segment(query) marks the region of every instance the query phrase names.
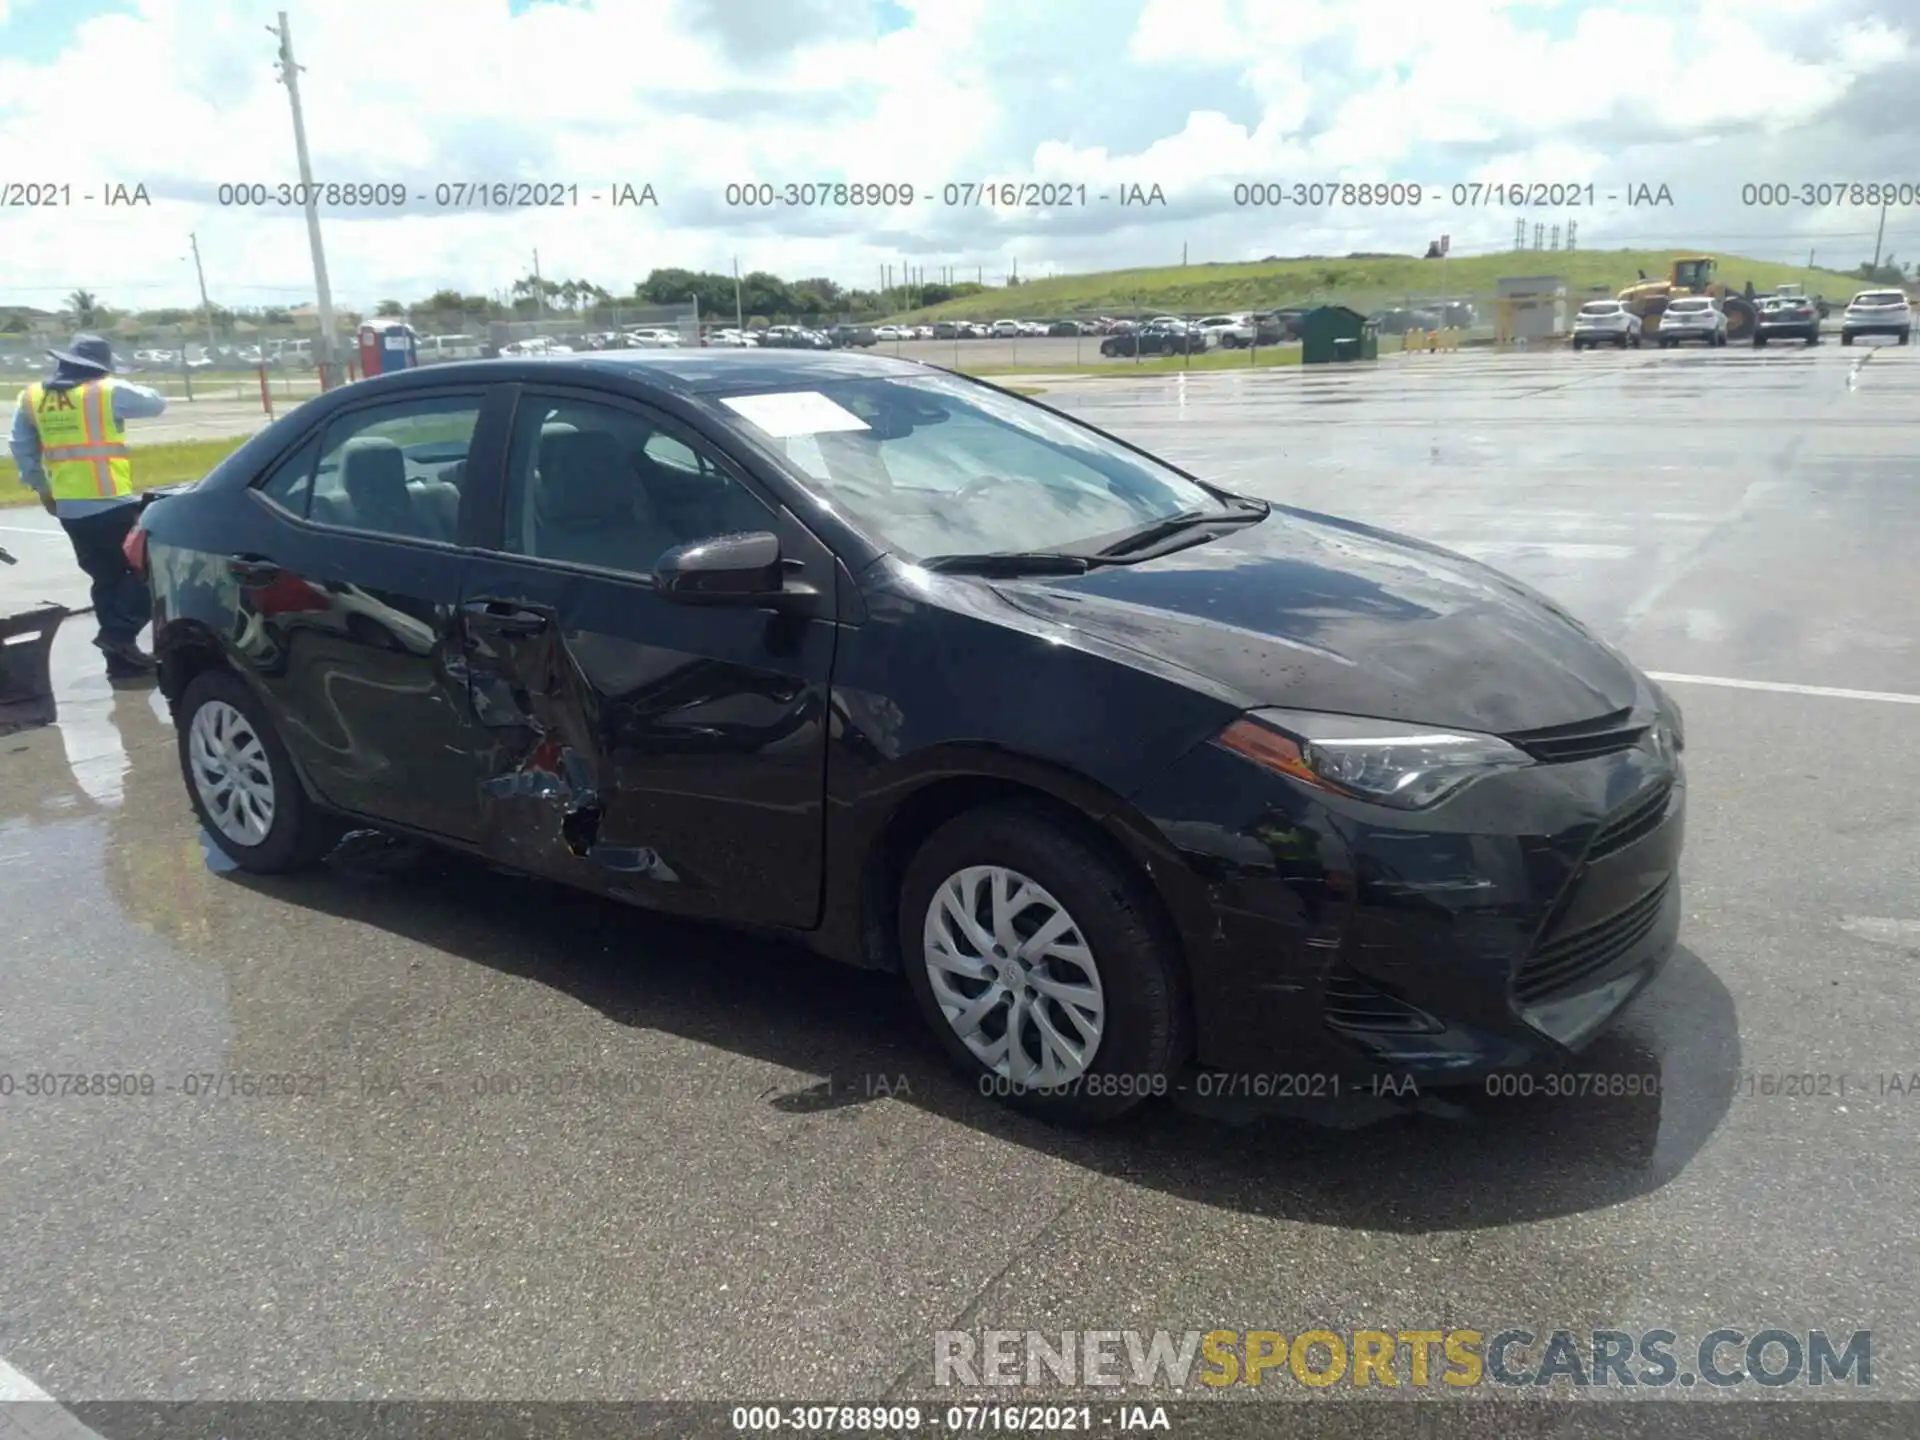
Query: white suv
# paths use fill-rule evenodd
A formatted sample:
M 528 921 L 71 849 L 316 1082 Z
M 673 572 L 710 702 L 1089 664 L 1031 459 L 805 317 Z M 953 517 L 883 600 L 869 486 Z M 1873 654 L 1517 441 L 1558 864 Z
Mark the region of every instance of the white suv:
M 1898 344 L 1909 344 L 1912 326 L 1912 309 L 1907 296 L 1900 290 L 1876 290 L 1858 293 L 1844 311 L 1841 336 L 1843 345 L 1850 345 L 1858 335 L 1889 334 L 1897 336 Z
M 1620 300 L 1607 299 L 1586 302 L 1576 315 L 1571 341 L 1572 349 L 1576 351 L 1606 343 L 1621 348 L 1641 346 L 1642 323 L 1638 315 Z
M 1255 329 L 1248 315 L 1217 315 L 1204 318 L 1198 322 L 1200 328 L 1207 333 L 1210 344 L 1222 348 L 1242 348 L 1252 345 L 1255 337 Z
M 1713 348 L 1727 344 L 1729 326 L 1727 316 L 1712 297 L 1682 297 L 1670 301 L 1660 319 L 1656 337 L 1663 348 L 1672 348 L 1689 339 L 1697 339 Z

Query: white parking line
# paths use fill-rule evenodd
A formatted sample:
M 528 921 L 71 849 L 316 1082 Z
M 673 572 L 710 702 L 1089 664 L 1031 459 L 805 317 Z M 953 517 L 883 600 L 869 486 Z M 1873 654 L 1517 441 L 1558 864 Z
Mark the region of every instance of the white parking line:
M 1650 678 L 1663 683 L 1696 684 L 1729 688 L 1862 700 L 1920 705 L 1920 694 L 1899 693 L 1762 681 L 1661 672 L 1646 672 Z
M 99 1433 L 84 1425 L 59 1406 L 50 1395 L 4 1361 L 0 1359 L 0 1440 L 103 1440 Z
M 0 526 L 0 533 L 31 535 L 48 538 L 65 538 L 64 531 L 52 528 L 44 528 Z

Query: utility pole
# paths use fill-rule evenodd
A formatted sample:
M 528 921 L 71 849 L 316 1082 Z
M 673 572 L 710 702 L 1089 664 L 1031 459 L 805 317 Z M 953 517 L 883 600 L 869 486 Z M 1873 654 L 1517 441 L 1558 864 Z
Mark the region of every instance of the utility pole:
M 197 236 L 190 233 L 190 239 L 207 332 L 209 351 L 213 349 L 215 342 L 214 324 L 204 278 L 204 273 L 197 245 Z
M 1879 222 L 1872 268 L 1875 273 L 1877 284 L 1877 276 L 1880 266 L 1887 208 L 1887 204 L 1883 201 Z
M 321 329 L 319 345 L 323 389 L 329 388 L 336 377 L 334 318 L 319 221 L 316 190 L 313 183 L 309 152 L 297 81 L 299 67 L 294 59 L 287 11 L 278 13 L 279 65 L 281 78 L 289 93 L 297 155 L 297 159 L 316 285 L 316 299 Z
M 736 255 L 733 260 L 733 272 L 735 284 L 736 300 L 736 327 L 739 332 L 745 333 L 742 292 L 738 259 Z
M 532 252 L 534 291 L 536 302 L 536 315 L 539 320 L 544 320 L 544 287 L 540 271 L 540 265 L 537 247 Z

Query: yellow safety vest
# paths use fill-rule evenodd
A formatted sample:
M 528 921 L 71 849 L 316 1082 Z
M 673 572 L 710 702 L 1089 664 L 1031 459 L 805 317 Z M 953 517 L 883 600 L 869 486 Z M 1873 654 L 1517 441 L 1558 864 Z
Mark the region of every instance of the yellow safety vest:
M 117 381 L 107 378 L 85 382 L 70 389 L 57 390 L 35 381 L 24 393 L 42 445 L 41 458 L 53 500 L 109 499 L 132 494 L 131 464 L 124 426 L 116 423 L 110 393 Z

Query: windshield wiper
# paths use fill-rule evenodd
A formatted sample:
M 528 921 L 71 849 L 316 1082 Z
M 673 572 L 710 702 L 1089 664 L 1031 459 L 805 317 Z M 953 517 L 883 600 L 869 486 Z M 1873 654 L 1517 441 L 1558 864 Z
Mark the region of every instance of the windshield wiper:
M 1094 552 L 1099 557 L 1112 557 L 1134 553 L 1195 528 L 1212 524 L 1246 524 L 1265 517 L 1269 508 L 1262 503 L 1227 511 L 1189 509 L 1149 523 Z
M 990 576 L 1062 575 L 1084 574 L 1100 562 L 1096 557 L 1055 552 L 1003 552 L 999 553 L 953 554 L 933 557 L 920 563 L 922 569 L 942 573 L 963 573 Z

